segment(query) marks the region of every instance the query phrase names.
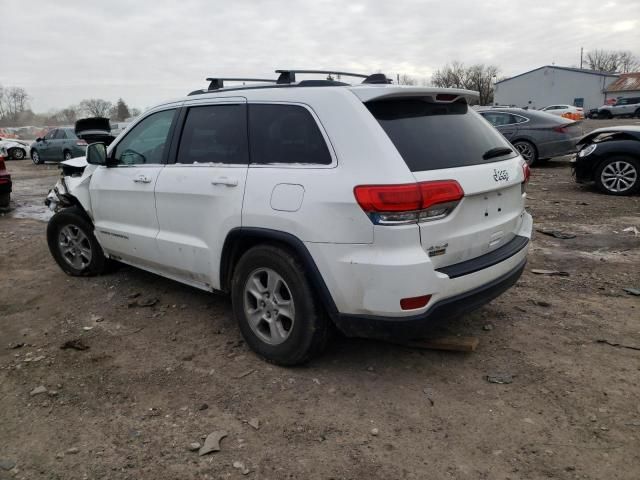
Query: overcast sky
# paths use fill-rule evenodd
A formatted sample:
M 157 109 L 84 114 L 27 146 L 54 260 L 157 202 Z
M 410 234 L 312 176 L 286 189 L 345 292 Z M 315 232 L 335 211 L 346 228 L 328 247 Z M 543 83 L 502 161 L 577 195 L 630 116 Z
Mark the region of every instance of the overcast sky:
M 365 72 L 382 71 L 392 76 L 398 73 L 429 79 L 434 71 L 451 61 L 492 63 L 500 67 L 502 75 L 510 76 L 547 64 L 579 66 L 580 47 L 630 50 L 640 56 L 640 0 L 373 0 L 369 1 L 339 0 L 186 0 L 174 1 L 150 0 L 0 0 L 0 56 L 0 85 L 24 87 L 30 95 L 33 111 L 41 112 L 78 103 L 81 99 L 98 97 L 113 101 L 122 96 L 129 105 L 145 109 L 161 100 L 182 96 L 193 89 L 205 87 L 206 76 L 272 76 L 275 68 L 330 68 Z

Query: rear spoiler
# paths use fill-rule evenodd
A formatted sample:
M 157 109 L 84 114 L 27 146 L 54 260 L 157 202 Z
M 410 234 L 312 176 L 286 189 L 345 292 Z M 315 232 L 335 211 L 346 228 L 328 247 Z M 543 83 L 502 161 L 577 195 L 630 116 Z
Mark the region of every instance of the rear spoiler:
M 377 100 L 384 100 L 393 98 L 414 97 L 432 97 L 434 102 L 451 103 L 463 99 L 466 103 L 470 103 L 479 99 L 479 92 L 462 89 L 437 88 L 429 87 L 402 86 L 390 85 L 382 87 L 380 86 L 362 86 L 358 85 L 350 88 L 353 93 L 360 98 L 361 101 L 366 102 Z

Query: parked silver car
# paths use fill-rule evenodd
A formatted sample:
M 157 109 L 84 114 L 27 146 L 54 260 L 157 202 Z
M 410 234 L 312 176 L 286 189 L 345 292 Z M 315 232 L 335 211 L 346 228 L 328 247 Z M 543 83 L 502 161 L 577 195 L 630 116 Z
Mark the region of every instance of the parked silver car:
M 618 116 L 634 116 L 640 118 L 640 97 L 631 97 L 627 98 L 621 98 L 617 100 L 615 104 L 602 106 L 598 108 L 598 118 L 612 118 Z
M 582 123 L 578 122 L 544 112 L 517 108 L 508 108 L 482 107 L 477 109 L 478 113 L 482 116 L 507 138 L 519 152 L 529 165 L 533 165 L 536 161 L 575 153 L 577 141 L 583 136 Z

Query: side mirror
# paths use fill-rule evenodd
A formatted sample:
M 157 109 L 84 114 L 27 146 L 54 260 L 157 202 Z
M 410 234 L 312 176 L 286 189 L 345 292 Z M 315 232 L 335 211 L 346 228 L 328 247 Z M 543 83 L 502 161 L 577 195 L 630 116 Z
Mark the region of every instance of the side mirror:
M 86 159 L 88 164 L 99 165 L 106 165 L 106 156 L 107 158 L 106 150 L 106 146 L 102 143 L 91 143 L 87 148 L 86 155 Z
M 36 142 L 42 142 L 43 140 L 43 138 L 42 137 L 38 137 L 37 139 L 36 137 Z

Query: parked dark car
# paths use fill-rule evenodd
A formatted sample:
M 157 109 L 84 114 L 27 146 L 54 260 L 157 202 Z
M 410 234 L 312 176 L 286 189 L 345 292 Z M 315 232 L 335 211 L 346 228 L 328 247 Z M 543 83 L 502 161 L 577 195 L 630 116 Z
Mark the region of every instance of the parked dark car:
M 640 190 L 640 126 L 621 126 L 619 127 L 609 127 L 597 129 L 582 138 L 578 143 L 579 150 L 572 165 L 577 183 L 586 183 L 595 182 L 599 189 L 605 193 L 615 195 L 629 195 Z
M 73 127 L 62 127 L 49 130 L 44 137 L 37 138 L 35 142 L 31 144 L 31 157 L 34 164 L 40 164 L 46 161 L 54 161 L 58 162 L 76 157 L 84 156 L 86 150 L 87 142 L 76 135 Z
M 0 146 L 0 207 L 8 207 L 10 202 L 10 196 L 12 189 L 12 181 L 11 176 L 7 170 L 5 164 L 5 160 L 8 156 L 6 149 Z
M 582 124 L 578 122 L 539 111 L 516 108 L 506 108 L 484 107 L 477 110 L 480 114 L 509 140 L 529 165 L 533 165 L 536 161 L 575 153 L 577 143 L 583 133 Z

